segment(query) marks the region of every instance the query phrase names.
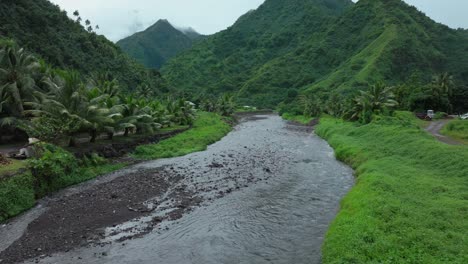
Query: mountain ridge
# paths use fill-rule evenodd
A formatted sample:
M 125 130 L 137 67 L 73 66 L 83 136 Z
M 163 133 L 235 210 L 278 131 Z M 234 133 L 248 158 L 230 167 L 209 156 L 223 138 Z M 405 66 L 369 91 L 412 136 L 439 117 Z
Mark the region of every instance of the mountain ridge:
M 230 92 L 237 93 L 242 103 L 268 107 L 272 107 L 287 98 L 289 91 L 337 91 L 346 94 L 368 87 L 368 84 L 381 79 L 394 85 L 404 81 L 415 72 L 426 73 L 425 82 L 433 75 L 445 71 L 451 72 L 459 81 L 468 82 L 468 60 L 463 55 L 468 49 L 465 31 L 454 30 L 434 21 L 415 8 L 399 0 L 362 0 L 355 4 L 350 1 L 318 0 L 298 1 L 268 0 L 256 10 L 247 13 L 228 29 L 209 37 L 191 49 L 174 58 L 161 70 L 171 86 L 186 91 L 204 91 L 217 93 Z M 219 79 L 209 77 L 218 75 Z

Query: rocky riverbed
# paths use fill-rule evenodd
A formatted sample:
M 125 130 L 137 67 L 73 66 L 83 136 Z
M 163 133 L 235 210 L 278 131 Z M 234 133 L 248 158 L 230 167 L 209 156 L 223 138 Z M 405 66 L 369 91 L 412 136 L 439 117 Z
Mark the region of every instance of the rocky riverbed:
M 216 263 L 320 263 L 320 246 L 327 228 L 337 212 L 340 200 L 353 184 L 352 170 L 334 159 L 333 152 L 326 142 L 314 135 L 309 127 L 291 124 L 274 115 L 259 115 L 244 118 L 230 134 L 204 151 L 177 158 L 145 162 L 95 180 L 63 191 L 41 201 L 36 208 L 0 228 L 0 236 L 5 238 L 0 243 L 0 263 Z

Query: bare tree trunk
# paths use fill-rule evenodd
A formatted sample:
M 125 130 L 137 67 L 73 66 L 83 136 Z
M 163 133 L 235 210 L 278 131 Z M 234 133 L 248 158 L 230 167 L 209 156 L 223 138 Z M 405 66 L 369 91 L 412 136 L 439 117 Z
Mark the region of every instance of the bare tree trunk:
M 113 132 L 109 132 L 108 134 L 107 132 L 108 140 L 113 140 L 114 133 Z
M 129 128 L 125 128 L 124 136 L 127 137 L 128 137 L 129 133 Z

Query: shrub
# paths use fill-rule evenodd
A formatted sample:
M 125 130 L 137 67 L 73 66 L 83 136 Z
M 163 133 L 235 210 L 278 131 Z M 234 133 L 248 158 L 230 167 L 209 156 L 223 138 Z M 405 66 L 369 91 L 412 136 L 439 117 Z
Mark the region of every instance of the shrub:
M 41 197 L 47 194 L 58 189 L 60 184 L 58 184 L 62 178 L 73 173 L 78 167 L 78 161 L 72 154 L 59 147 L 49 144 L 41 143 L 36 146 L 36 152 L 39 154 L 40 158 L 31 160 L 30 163 L 31 171 L 34 178 L 34 184 L 36 196 Z

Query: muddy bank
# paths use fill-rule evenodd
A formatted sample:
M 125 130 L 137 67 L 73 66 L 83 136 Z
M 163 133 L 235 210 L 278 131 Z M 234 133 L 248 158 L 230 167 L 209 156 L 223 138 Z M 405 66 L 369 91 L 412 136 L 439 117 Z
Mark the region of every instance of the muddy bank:
M 188 130 L 189 128 L 185 128 L 167 132 L 163 132 L 153 135 L 149 136 L 145 136 L 141 138 L 127 138 L 120 136 L 120 140 L 124 139 L 129 142 L 120 142 L 115 140 L 113 141 L 109 140 L 109 142 L 102 141 L 95 143 L 82 143 L 77 147 L 70 147 L 66 149 L 74 154 L 79 158 L 92 155 L 93 153 L 97 154 L 102 157 L 107 158 L 119 158 L 131 153 L 140 145 L 150 144 L 154 144 L 174 136 Z
M 181 157 L 141 163 L 119 172 L 62 192 L 51 198 L 41 202 L 39 207 L 30 212 L 37 213 L 20 238 L 0 253 L 3 263 L 21 262 L 32 263 L 204 263 L 287 263 L 292 260 L 296 263 L 318 263 L 320 259 L 320 245 L 328 225 L 338 209 L 339 201 L 353 183 L 352 170 L 333 159 L 333 150 L 322 140 L 310 133 L 308 127 L 292 125 L 274 115 L 248 116 L 230 134 L 204 151 Z M 0 229 L 0 236 L 26 222 L 18 218 L 15 223 Z

